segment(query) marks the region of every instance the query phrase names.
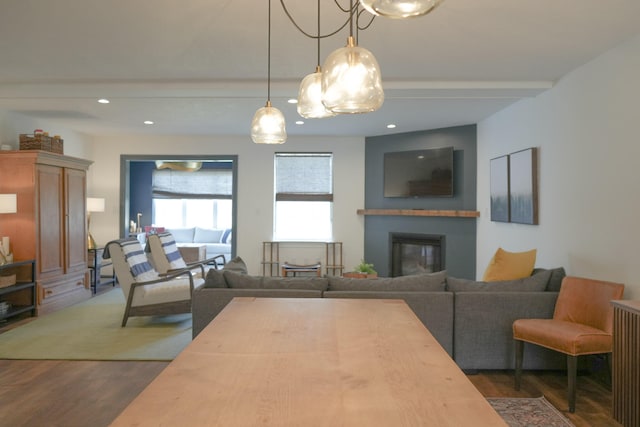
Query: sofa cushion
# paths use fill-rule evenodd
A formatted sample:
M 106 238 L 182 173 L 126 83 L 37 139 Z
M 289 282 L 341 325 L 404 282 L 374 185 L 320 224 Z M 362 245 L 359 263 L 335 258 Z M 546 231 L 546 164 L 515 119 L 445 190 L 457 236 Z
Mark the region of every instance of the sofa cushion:
M 522 278 L 530 276 L 535 265 L 536 255 L 536 249 L 523 252 L 508 252 L 499 247 L 490 261 L 486 269 L 483 277 L 483 281 L 502 281 Z
M 447 290 L 455 292 L 540 292 L 545 291 L 551 275 L 551 270 L 544 270 L 532 276 L 514 280 L 489 282 L 455 278 L 453 277 L 447 277 L 446 281 L 447 285 Z
M 444 291 L 445 287 L 446 271 L 441 271 L 435 273 L 421 274 L 388 278 L 356 279 L 358 278 L 329 277 L 329 290 L 334 291 Z
M 225 264 L 224 269 L 226 271 L 231 271 L 244 274 L 248 274 L 248 269 L 246 265 L 246 264 L 241 257 L 237 256 L 236 257 L 230 260 Z
M 562 281 L 566 275 L 566 273 L 563 267 L 557 267 L 559 268 L 548 269 L 552 272 L 548 283 L 547 284 L 546 291 L 559 292 L 562 282 Z M 547 269 L 539 268 L 535 268 L 532 273 L 532 276 L 542 271 L 544 271 Z
M 171 233 L 177 243 L 193 243 L 194 234 L 195 230 L 193 226 L 188 228 L 177 228 L 167 229 L 167 231 Z
M 328 278 L 316 277 L 264 277 L 262 283 L 262 288 L 267 289 L 288 289 L 311 290 L 327 291 L 329 282 Z
M 262 289 L 262 276 L 253 276 L 246 274 L 228 270 L 224 269 L 223 274 L 228 287 L 238 289 Z
M 232 230 L 228 228 L 224 230 L 220 238 L 220 243 L 231 243 L 231 239 L 232 235 L 231 234 Z
M 228 287 L 222 270 L 218 270 L 214 268 L 210 268 L 207 273 L 204 286 L 206 288 L 226 288 Z
M 193 239 L 193 243 L 216 243 L 220 242 L 220 239 L 224 230 L 220 229 L 212 229 L 199 227 L 195 227 Z

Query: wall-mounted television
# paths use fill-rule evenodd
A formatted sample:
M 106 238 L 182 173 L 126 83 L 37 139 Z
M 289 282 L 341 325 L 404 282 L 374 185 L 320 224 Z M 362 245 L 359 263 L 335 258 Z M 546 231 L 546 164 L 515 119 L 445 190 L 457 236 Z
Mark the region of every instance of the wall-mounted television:
M 444 147 L 409 151 L 384 153 L 384 197 L 412 198 L 425 197 L 453 197 L 453 147 Z

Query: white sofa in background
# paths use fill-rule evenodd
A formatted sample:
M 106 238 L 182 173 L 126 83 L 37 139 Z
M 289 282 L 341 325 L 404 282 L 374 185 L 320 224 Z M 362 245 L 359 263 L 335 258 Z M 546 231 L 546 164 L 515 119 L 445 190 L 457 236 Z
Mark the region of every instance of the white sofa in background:
M 169 228 L 165 229 L 172 234 L 176 242 L 177 246 L 202 245 L 206 245 L 206 259 L 219 255 L 224 255 L 227 261 L 231 259 L 231 229 L 213 229 L 198 227 L 189 227 L 187 228 Z

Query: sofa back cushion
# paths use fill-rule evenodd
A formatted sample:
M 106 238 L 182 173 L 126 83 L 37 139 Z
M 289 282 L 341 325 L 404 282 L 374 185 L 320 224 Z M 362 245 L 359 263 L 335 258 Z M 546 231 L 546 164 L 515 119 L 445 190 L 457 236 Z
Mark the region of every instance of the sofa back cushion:
M 329 277 L 329 290 L 334 291 L 434 291 L 445 291 L 446 270 L 434 273 L 413 275 L 390 278 L 361 279 L 337 277 Z
M 262 288 L 267 289 L 286 289 L 326 291 L 328 289 L 329 281 L 327 278 L 319 277 L 264 277 L 262 283 Z
M 229 288 L 244 289 L 261 289 L 263 276 L 253 276 L 246 274 L 228 270 L 223 271 L 224 278 Z
M 195 227 L 194 235 L 193 240 L 194 243 L 219 243 L 224 230 L 220 229 L 211 229 L 207 228 Z
M 524 278 L 512 280 L 487 282 L 462 279 L 451 277 L 447 277 L 446 282 L 447 286 L 447 290 L 455 292 L 541 292 L 546 290 L 548 281 L 551 276 L 551 270 L 544 270 L 534 275 Z
M 194 234 L 195 230 L 194 227 L 189 227 L 187 228 L 177 228 L 167 229 L 167 231 L 171 233 L 175 239 L 176 243 L 193 243 Z
M 226 288 L 228 287 L 222 270 L 218 270 L 214 268 L 210 268 L 207 273 L 204 286 L 206 288 Z
M 567 275 L 563 267 L 559 267 L 557 268 L 549 269 L 551 272 L 551 276 L 547 284 L 546 291 L 559 292 L 563 278 Z M 535 268 L 532 273 L 533 276 L 538 273 L 547 270 L 542 268 Z

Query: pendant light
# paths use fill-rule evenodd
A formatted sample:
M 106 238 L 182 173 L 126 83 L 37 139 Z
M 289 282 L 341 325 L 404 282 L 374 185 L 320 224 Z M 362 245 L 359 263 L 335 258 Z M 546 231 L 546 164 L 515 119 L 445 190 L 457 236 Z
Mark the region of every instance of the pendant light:
M 322 101 L 326 108 L 336 113 L 367 113 L 377 110 L 382 106 L 384 99 L 384 92 L 382 87 L 380 71 L 377 61 L 370 51 L 356 45 L 353 35 L 353 0 L 350 0 L 350 34 L 348 38 L 346 47 L 338 49 L 330 54 L 325 61 L 322 73 Z
M 281 144 L 285 142 L 287 137 L 286 130 L 285 120 L 281 111 L 271 105 L 270 96 L 270 64 L 271 36 L 271 0 L 268 3 L 268 89 L 266 105 L 256 111 L 251 124 L 251 137 L 254 143 L 259 144 Z
M 369 12 L 375 15 L 385 16 L 384 17 L 400 19 L 421 16 L 430 12 L 438 6 L 444 0 L 360 0 L 360 4 Z
M 317 66 L 315 72 L 307 75 L 302 81 L 300 86 L 297 106 L 297 110 L 300 115 L 305 118 L 325 118 L 337 115 L 326 108 L 322 102 L 322 90 L 321 86 L 322 74 L 320 63 L 320 0 L 317 3 L 318 13 L 318 18 L 317 22 L 318 26 L 317 37 Z

